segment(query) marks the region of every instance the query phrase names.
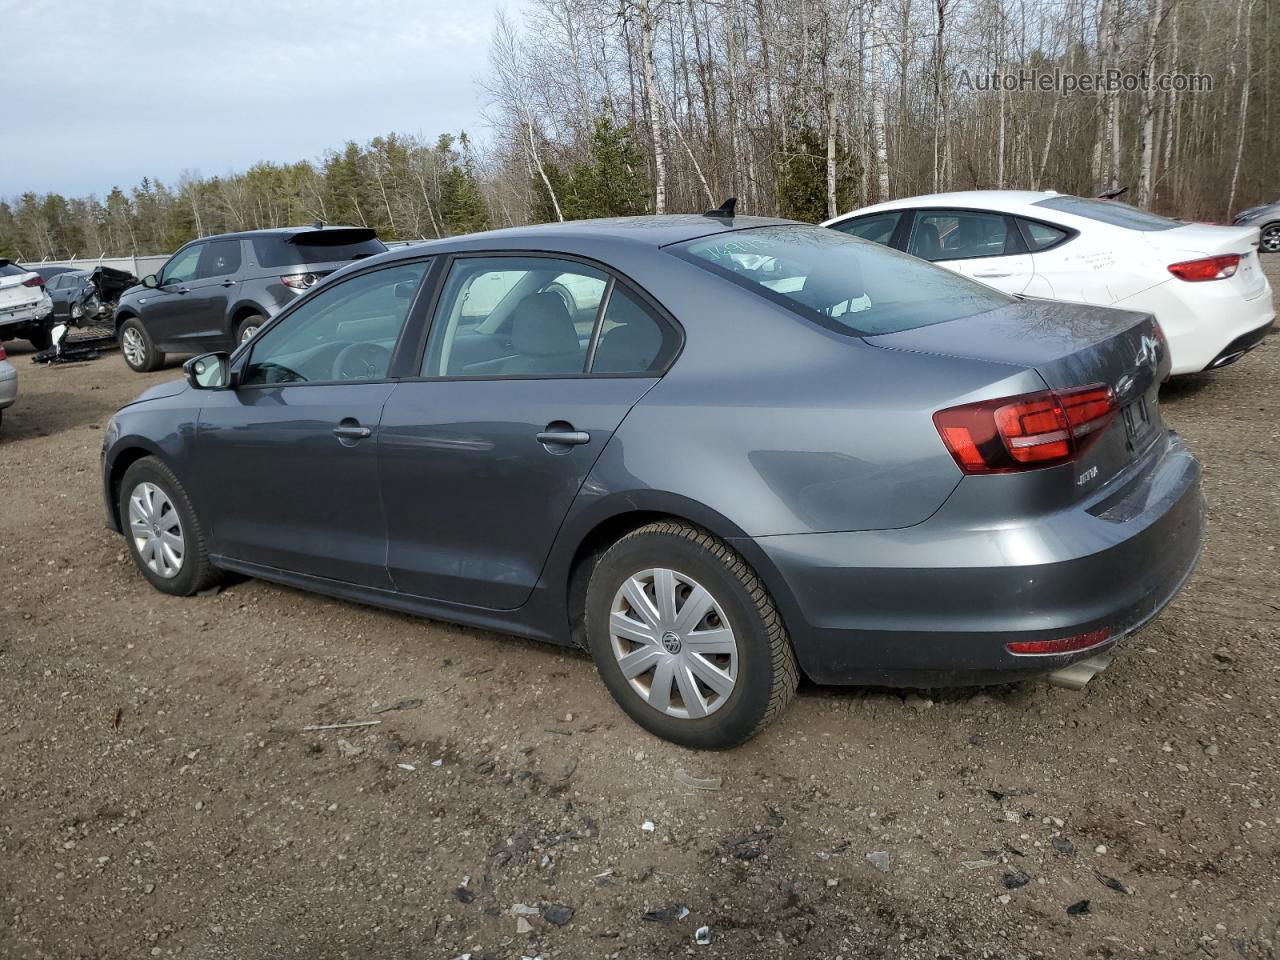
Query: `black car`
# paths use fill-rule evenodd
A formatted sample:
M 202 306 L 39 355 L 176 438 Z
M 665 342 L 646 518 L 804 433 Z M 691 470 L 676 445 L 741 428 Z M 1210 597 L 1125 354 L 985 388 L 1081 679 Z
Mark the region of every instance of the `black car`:
M 372 229 L 318 224 L 314 226 L 248 231 L 198 239 L 179 249 L 158 272 L 123 294 L 114 314 L 117 335 L 126 363 L 137 372 L 153 371 L 163 364 L 166 353 L 195 353 L 208 350 L 229 350 L 251 337 L 270 318 L 329 273 L 354 260 L 383 252 L 387 249 Z
M 111 317 L 116 303 L 121 294 L 138 283 L 137 278 L 130 273 L 99 265 L 92 270 L 61 270 L 46 279 L 46 289 L 53 303 L 54 321 L 82 325 Z

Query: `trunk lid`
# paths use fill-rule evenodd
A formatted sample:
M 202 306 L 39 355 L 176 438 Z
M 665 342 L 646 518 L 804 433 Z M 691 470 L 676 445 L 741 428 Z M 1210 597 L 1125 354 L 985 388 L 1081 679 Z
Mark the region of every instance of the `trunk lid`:
M 1162 261 L 1168 264 L 1227 254 L 1239 254 L 1242 258 L 1234 276 L 1225 280 L 1203 281 L 1214 283 L 1224 283 L 1245 299 L 1252 299 L 1265 292 L 1266 284 L 1258 257 L 1260 230 L 1255 226 L 1226 226 L 1198 223 L 1189 223 L 1170 230 L 1145 232 L 1141 234 Z
M 10 310 L 32 305 L 38 303 L 44 292 L 42 287 L 28 287 L 23 285 L 24 281 L 30 277 L 30 272 L 21 274 L 0 276 L 0 310 Z
M 1170 360 L 1163 336 L 1152 315 L 1101 307 L 1028 299 L 986 313 L 904 331 L 865 338 L 872 346 L 982 360 L 1033 369 L 1048 387 L 1060 390 L 1102 384 L 1113 390 L 1118 412 L 1099 437 L 1071 466 L 1045 470 L 1045 474 L 1066 472 L 1074 488 L 1070 500 L 1093 491 L 1141 457 L 1164 431 L 1158 404 L 1159 385 L 1169 373 Z

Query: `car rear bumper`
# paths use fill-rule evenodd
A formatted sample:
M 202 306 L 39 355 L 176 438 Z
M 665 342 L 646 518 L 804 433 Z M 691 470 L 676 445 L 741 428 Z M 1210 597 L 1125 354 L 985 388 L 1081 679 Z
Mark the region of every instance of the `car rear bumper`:
M 897 530 L 767 537 L 755 539 L 788 590 L 788 626 L 802 667 L 815 682 L 937 686 L 1000 682 L 1050 672 L 1103 650 L 1149 621 L 1173 598 L 1196 565 L 1203 539 L 1204 517 L 1199 464 L 1172 433 L 1157 454 L 1114 488 L 1064 511 L 1007 525 L 968 530 L 948 524 L 945 508 L 924 524 Z M 1110 634 L 1089 648 L 1062 655 L 1014 655 L 1005 646 L 1011 642 L 1066 638 L 1101 630 Z
M 52 301 L 46 294 L 42 299 L 33 303 L 16 307 L 0 308 L 0 335 L 12 333 L 4 328 L 19 325 L 25 325 L 51 318 L 52 314 Z

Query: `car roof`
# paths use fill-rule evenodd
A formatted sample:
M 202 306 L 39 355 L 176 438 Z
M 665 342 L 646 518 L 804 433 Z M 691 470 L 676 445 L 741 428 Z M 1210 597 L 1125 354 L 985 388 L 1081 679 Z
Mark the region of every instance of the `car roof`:
M 276 236 L 289 237 L 309 233 L 319 233 L 336 230 L 371 230 L 372 228 L 341 224 L 328 224 L 318 227 L 313 224 L 302 226 L 266 228 L 253 230 L 239 231 L 205 236 L 196 238 L 201 241 L 224 239 L 235 239 L 268 236 Z
M 550 250 L 560 251 L 583 244 L 586 250 L 602 241 L 651 250 L 711 235 L 764 226 L 792 224 L 797 221 L 775 218 L 740 216 L 732 218 L 719 218 L 695 214 L 670 215 L 578 220 L 506 228 L 417 243 L 396 248 L 375 258 L 381 263 L 421 255 L 428 252 L 447 252 L 480 249 Z M 375 257 L 360 262 L 367 264 Z
M 882 211 L 929 206 L 935 207 L 988 209 L 1009 212 L 1034 213 L 1033 205 L 1050 197 L 1064 195 L 1054 191 L 994 190 L 974 190 L 915 196 L 893 200 L 857 209 L 825 222 L 825 225 L 841 221 L 849 217 Z

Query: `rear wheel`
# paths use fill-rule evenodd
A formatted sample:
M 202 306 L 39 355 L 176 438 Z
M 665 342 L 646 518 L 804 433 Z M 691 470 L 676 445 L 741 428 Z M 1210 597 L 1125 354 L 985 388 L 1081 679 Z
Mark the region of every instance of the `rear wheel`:
M 204 531 L 183 486 L 167 465 L 154 457 L 145 457 L 129 466 L 119 487 L 119 516 L 131 555 L 140 573 L 157 589 L 173 595 L 188 596 L 212 586 L 220 580 L 222 574 L 209 563 Z
M 51 328 L 47 327 L 36 330 L 29 330 L 26 337 L 31 344 L 37 351 L 41 351 L 49 349 L 52 345 L 52 337 Z
M 675 521 L 660 521 L 641 528 L 622 538 L 601 557 L 590 578 L 586 601 L 586 631 L 590 650 L 604 684 L 627 715 L 653 734 L 686 747 L 713 749 L 732 747 L 751 738 L 785 709 L 798 685 L 798 669 L 787 633 L 766 589 L 745 561 L 722 541 L 700 529 Z
M 236 339 L 238 344 L 242 344 L 251 339 L 266 322 L 266 318 L 260 315 L 253 314 L 247 317 L 242 320 L 237 329 Z
M 137 318 L 128 318 L 120 328 L 118 338 L 122 354 L 128 366 L 136 372 L 152 372 L 164 364 L 165 354 L 158 351 L 146 330 Z

